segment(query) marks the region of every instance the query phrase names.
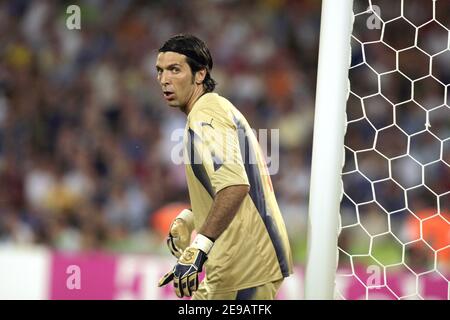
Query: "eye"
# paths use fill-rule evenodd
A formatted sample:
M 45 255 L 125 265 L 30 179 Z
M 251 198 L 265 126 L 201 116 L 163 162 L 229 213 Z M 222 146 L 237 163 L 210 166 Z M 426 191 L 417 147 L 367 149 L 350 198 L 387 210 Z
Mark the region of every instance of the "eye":
M 181 71 L 180 68 L 176 67 L 174 67 L 171 69 L 172 73 L 176 74 L 180 72 Z

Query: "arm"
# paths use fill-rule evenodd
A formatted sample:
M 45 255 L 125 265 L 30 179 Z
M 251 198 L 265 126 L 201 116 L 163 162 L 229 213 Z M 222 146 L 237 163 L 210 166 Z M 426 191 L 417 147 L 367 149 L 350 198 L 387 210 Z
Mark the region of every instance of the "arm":
M 229 225 L 235 216 L 241 204 L 249 190 L 249 186 L 245 185 L 233 185 L 220 190 L 216 195 L 207 218 L 198 233 L 215 240 L 222 234 Z
M 199 282 L 198 275 L 202 270 L 203 265 L 207 259 L 207 256 L 213 245 L 213 241 L 221 235 L 229 225 L 235 216 L 242 202 L 249 190 L 248 185 L 233 185 L 220 190 L 216 195 L 207 218 L 190 247 L 186 248 L 177 263 L 173 270 L 164 275 L 160 280 L 158 285 L 162 287 L 173 280 L 175 291 L 178 297 L 191 296 L 193 292 L 197 290 Z

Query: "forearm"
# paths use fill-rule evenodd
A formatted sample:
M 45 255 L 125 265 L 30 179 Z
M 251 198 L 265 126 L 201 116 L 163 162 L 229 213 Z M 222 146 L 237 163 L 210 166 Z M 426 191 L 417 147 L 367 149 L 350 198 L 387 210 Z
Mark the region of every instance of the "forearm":
M 229 225 L 235 216 L 242 202 L 249 191 L 249 187 L 246 185 L 237 185 L 225 188 L 216 194 L 208 216 L 199 231 L 199 233 L 215 240 L 222 234 Z

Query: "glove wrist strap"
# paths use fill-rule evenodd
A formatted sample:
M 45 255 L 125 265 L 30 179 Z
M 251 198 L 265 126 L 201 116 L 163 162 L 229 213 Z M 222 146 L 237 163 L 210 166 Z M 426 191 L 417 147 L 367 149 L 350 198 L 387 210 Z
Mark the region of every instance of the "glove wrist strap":
M 197 234 L 191 245 L 191 247 L 193 247 L 201 250 L 207 254 L 209 254 L 210 251 L 214 244 L 215 243 L 205 236 L 201 234 Z

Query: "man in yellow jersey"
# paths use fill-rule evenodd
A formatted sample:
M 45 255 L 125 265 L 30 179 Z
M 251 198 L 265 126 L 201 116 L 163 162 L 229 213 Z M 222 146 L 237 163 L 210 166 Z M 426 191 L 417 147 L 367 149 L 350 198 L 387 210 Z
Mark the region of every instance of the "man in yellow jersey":
M 184 151 L 186 174 L 192 210 L 183 210 L 172 224 L 168 239 L 169 247 L 178 260 L 174 268 L 160 279 L 159 287 L 172 282 L 178 297 L 191 296 L 195 299 L 274 299 L 283 279 L 292 273 L 292 257 L 285 225 L 276 200 L 267 168 L 257 140 L 244 116 L 226 99 L 213 92 L 216 84 L 210 74 L 213 64 L 209 50 L 203 41 L 191 35 L 178 35 L 167 40 L 159 50 L 156 63 L 157 76 L 165 98 L 169 106 L 178 108 L 188 116 L 184 139 Z M 205 266 L 205 278 L 200 284 L 197 277 Z M 193 228 L 197 233 L 195 239 L 189 244 Z

